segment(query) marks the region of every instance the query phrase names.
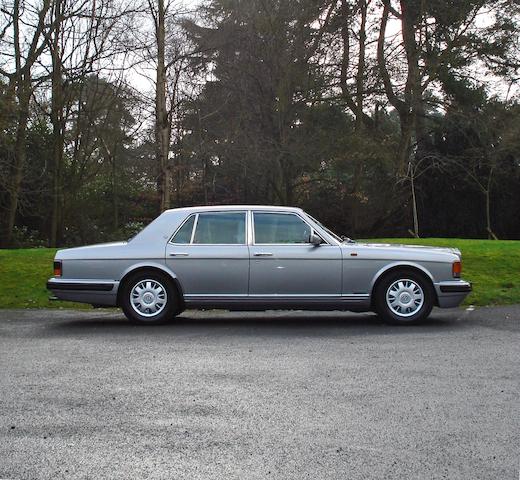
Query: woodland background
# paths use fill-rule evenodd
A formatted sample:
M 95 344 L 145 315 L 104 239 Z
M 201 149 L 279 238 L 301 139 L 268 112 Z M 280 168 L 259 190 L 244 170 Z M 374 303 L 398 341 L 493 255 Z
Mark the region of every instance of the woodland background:
M 0 0 L 0 234 L 2 247 L 75 245 L 129 237 L 166 208 L 205 204 L 273 204 L 301 206 L 340 234 L 352 237 L 425 236 L 520 239 L 520 3 L 508 0 L 205 0 L 195 3 L 166 0 Z

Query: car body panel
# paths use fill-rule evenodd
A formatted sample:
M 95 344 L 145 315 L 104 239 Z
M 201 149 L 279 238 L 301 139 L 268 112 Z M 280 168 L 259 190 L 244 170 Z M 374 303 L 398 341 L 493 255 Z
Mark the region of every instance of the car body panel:
M 222 295 L 243 295 L 248 293 L 249 269 L 249 247 L 245 245 L 174 245 L 169 243 L 166 247 L 166 264 L 176 275 L 183 288 L 185 295 L 207 295 L 211 294 Z
M 343 256 L 343 293 L 371 292 L 378 278 L 386 272 L 394 268 L 400 268 L 407 267 L 421 271 L 434 282 L 446 279 L 452 280 L 452 263 L 460 259 L 460 253 L 453 249 L 434 248 L 416 248 L 408 246 L 387 244 L 348 243 L 341 245 Z
M 117 305 L 119 287 L 128 274 L 142 268 L 151 268 L 159 270 L 174 278 L 187 307 L 246 309 L 295 308 L 370 310 L 373 288 L 384 273 L 396 268 L 416 269 L 432 281 L 437 297 L 437 304 L 442 307 L 456 306 L 466 297 L 471 287 L 469 283 L 452 277 L 452 262 L 460 260 L 460 251 L 451 248 L 342 242 L 299 208 L 290 207 L 236 205 L 231 206 L 191 207 L 165 211 L 131 240 L 60 250 L 54 260 L 62 262 L 62 277 L 49 279 L 48 287 L 57 299 L 104 305 Z M 190 215 L 205 212 L 229 212 L 245 211 L 247 215 L 246 243 L 242 245 L 175 244 L 171 242 L 172 236 Z M 291 213 L 300 216 L 324 242 L 321 246 L 308 243 L 255 245 L 254 241 L 253 212 Z M 109 290 L 93 290 L 93 284 L 109 284 L 114 286 Z
M 333 295 L 340 296 L 342 292 L 342 259 L 340 246 L 334 245 L 328 245 L 318 246 L 304 244 L 300 245 L 255 245 L 250 247 L 251 255 L 249 294 L 254 295 Z

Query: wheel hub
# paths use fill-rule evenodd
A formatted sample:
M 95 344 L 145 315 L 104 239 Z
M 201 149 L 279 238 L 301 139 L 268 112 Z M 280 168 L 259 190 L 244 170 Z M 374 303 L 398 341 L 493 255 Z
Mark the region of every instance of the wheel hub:
M 411 302 L 411 298 L 410 294 L 406 293 L 402 293 L 400 297 L 400 302 L 403 304 L 407 304 Z
M 132 307 L 139 315 L 147 317 L 153 317 L 158 315 L 165 308 L 167 301 L 167 293 L 165 288 L 161 283 L 156 280 L 151 279 L 148 279 L 137 282 L 131 290 L 130 295 L 130 303 Z
M 149 304 L 153 303 L 155 298 L 153 294 L 149 292 L 147 292 L 147 293 L 143 295 L 143 299 L 144 303 Z
M 402 317 L 408 317 L 417 313 L 422 307 L 424 303 L 424 293 L 421 287 L 416 281 L 408 279 L 400 279 L 392 283 L 389 287 L 386 294 L 386 301 L 388 306 L 393 313 Z

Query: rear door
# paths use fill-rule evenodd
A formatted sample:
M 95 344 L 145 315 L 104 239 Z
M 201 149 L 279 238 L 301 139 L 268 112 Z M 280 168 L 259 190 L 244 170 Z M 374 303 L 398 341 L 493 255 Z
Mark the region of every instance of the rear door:
M 196 213 L 187 218 L 171 239 L 166 248 L 166 262 L 169 267 L 177 276 L 186 296 L 201 297 L 213 297 L 242 296 L 247 295 L 248 291 L 249 269 L 249 250 L 247 243 L 246 221 L 247 216 L 245 211 L 223 211 L 221 212 L 206 212 Z
M 309 243 L 309 238 L 313 229 L 302 217 L 295 213 L 289 212 L 256 211 L 252 213 L 253 241 L 251 248 L 250 277 L 249 295 L 273 297 L 277 296 L 311 298 L 341 295 L 342 269 L 342 257 L 340 247 L 325 242 L 318 246 Z

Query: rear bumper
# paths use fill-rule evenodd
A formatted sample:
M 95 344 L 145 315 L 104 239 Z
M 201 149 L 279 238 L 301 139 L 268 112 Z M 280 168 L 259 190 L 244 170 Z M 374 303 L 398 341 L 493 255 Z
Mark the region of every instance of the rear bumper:
M 436 290 L 438 301 L 438 306 L 442 308 L 450 308 L 459 306 L 466 297 L 472 290 L 472 286 L 471 283 L 461 280 L 449 281 L 439 282 L 434 284 Z
M 110 306 L 115 306 L 117 302 L 117 291 L 119 282 L 115 281 L 100 281 L 94 280 L 72 279 L 50 278 L 47 283 L 47 289 L 51 291 L 53 295 L 53 299 L 76 302 Z

